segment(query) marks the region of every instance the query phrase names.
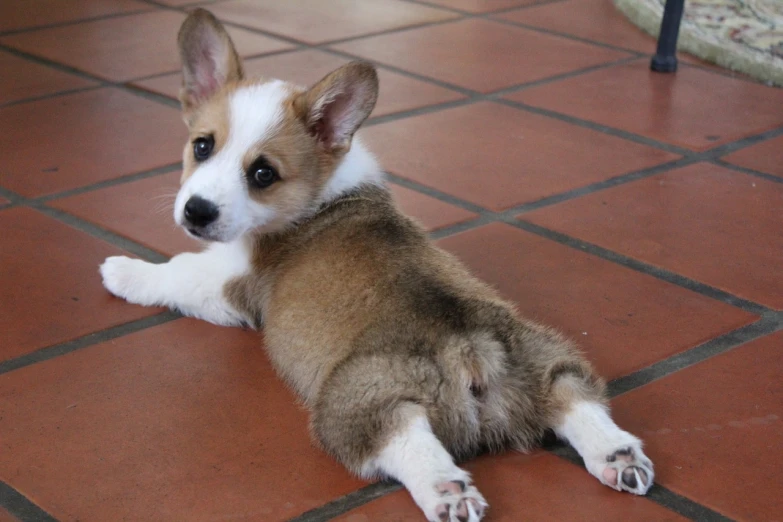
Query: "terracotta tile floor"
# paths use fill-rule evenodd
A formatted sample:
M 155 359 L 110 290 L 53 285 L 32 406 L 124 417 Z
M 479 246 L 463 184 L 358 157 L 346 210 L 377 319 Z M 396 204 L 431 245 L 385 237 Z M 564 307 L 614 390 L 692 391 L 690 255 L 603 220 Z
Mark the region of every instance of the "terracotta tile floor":
M 779 485 L 783 482 L 783 282 L 783 93 L 684 56 L 677 75 L 658 75 L 647 71 L 654 40 L 624 21 L 608 0 L 290 0 L 213 0 L 206 3 L 226 20 L 251 73 L 309 83 L 356 56 L 377 62 L 381 80 L 381 99 L 363 134 L 388 170 L 392 191 L 403 209 L 420 220 L 441 246 L 453 252 L 532 317 L 558 327 L 577 340 L 610 383 L 616 419 L 646 439 L 659 481 L 646 499 L 618 494 L 596 483 L 569 449 L 555 445 L 530 455 L 485 456 L 467 464 L 492 506 L 488 522 L 545 521 L 783 520 Z M 179 83 L 175 33 L 188 7 L 206 0 L 8 0 L 0 3 L 0 331 L 0 521 L 66 521 L 421 521 L 411 499 L 392 483 L 369 484 L 353 477 L 312 445 L 305 412 L 272 372 L 256 333 L 222 328 L 123 303 L 103 291 L 96 268 L 105 256 L 124 252 L 158 262 L 197 245 L 174 227 L 170 211 L 178 182 L 184 129 L 175 102 Z

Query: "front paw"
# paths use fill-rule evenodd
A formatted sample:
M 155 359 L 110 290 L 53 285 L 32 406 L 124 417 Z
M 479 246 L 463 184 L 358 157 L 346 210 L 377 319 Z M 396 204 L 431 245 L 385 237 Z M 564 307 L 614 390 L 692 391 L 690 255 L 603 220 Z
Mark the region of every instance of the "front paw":
M 116 296 L 138 304 L 147 304 L 142 297 L 144 293 L 144 288 L 149 286 L 149 267 L 155 266 L 142 260 L 128 258 L 124 256 L 114 256 L 106 259 L 99 269 L 102 277 L 104 287 L 111 293 Z

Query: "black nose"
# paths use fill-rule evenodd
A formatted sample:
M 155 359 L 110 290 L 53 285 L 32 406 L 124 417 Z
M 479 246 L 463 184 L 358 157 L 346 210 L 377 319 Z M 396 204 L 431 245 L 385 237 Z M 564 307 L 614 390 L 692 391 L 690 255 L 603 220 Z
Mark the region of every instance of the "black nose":
M 217 206 L 209 201 L 198 196 L 192 196 L 186 203 L 184 209 L 184 216 L 187 221 L 198 227 L 203 227 L 211 223 L 216 220 L 219 214 L 219 210 Z

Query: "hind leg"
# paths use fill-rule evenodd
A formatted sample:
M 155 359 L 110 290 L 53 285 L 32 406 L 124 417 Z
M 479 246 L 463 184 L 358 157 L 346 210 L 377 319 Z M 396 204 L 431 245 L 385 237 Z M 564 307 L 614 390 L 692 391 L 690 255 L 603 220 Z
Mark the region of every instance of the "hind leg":
M 472 483 L 468 473 L 455 465 L 452 457 L 433 433 L 426 417 L 420 407 L 410 406 L 405 424 L 380 449 L 376 455 L 367 460 L 363 467 L 364 474 L 385 476 L 395 478 L 404 485 L 430 522 L 477 522 L 481 520 L 487 507 L 487 503 Z
M 638 438 L 618 427 L 612 419 L 608 408 L 581 379 L 575 376 L 561 376 L 552 389 L 561 405 L 561 410 L 552 426 L 559 437 L 568 441 L 582 457 L 589 472 L 604 484 L 614 489 L 640 495 L 645 495 L 653 484 L 654 474 L 652 463 L 642 450 L 642 443 Z

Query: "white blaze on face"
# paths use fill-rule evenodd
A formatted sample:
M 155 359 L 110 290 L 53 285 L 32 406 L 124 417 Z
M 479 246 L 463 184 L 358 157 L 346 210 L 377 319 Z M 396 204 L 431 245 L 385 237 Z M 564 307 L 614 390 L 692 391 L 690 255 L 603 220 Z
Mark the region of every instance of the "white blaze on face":
M 246 153 L 278 127 L 284 117 L 283 102 L 292 93 L 285 82 L 276 80 L 271 82 L 243 87 L 232 93 L 229 100 L 229 133 L 224 146 L 214 155 L 200 165 L 187 180 L 180 190 L 175 203 L 175 219 L 179 226 L 183 224 L 184 206 L 190 197 L 198 196 L 216 205 L 219 210 L 219 218 L 205 230 L 207 239 L 229 241 L 235 239 L 250 229 L 263 225 L 274 218 L 275 212 L 273 208 L 258 203 L 249 197 L 243 164 Z

